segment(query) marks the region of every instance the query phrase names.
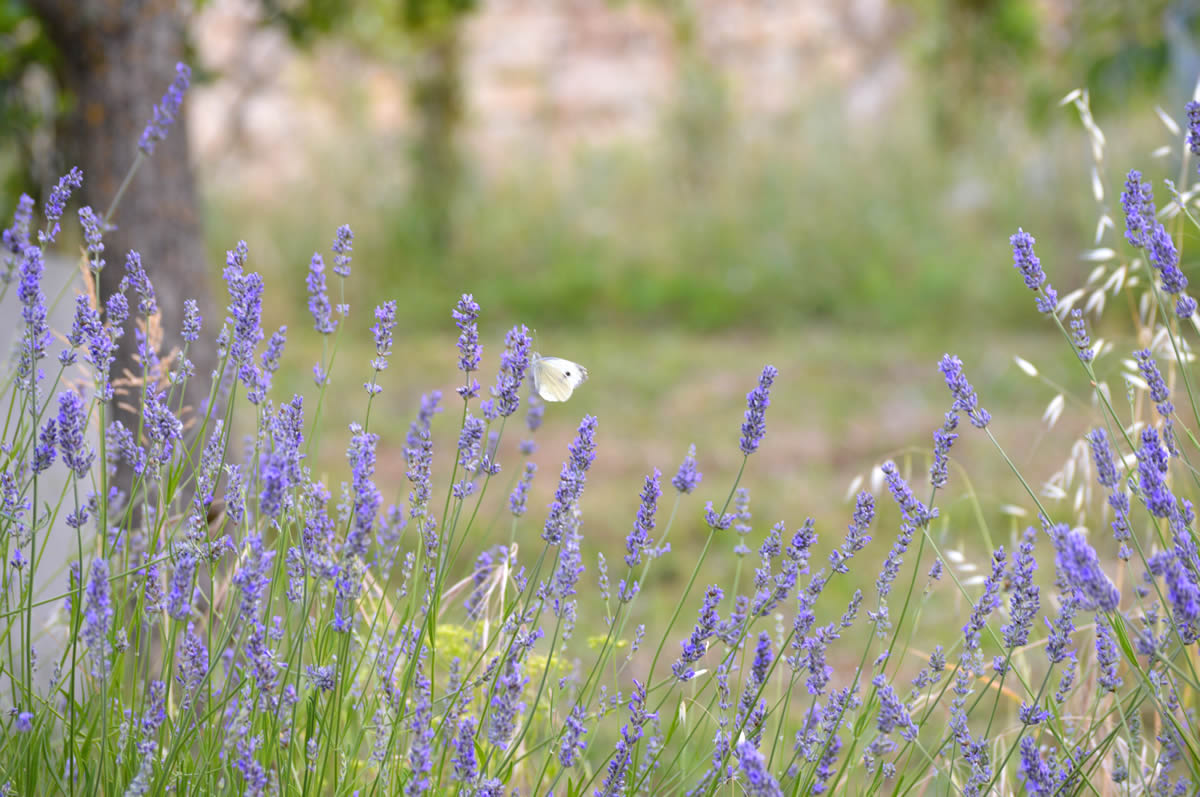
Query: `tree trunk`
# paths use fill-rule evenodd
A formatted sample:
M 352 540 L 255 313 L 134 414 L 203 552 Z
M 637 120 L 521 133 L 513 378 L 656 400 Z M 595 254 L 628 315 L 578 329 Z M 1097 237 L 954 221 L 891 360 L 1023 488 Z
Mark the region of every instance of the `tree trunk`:
M 175 75 L 175 64 L 184 59 L 186 18 L 179 3 L 161 0 L 29 0 L 63 57 L 62 84 L 72 96 L 71 109 L 59 120 L 58 139 L 63 171 L 77 164 L 85 174 L 79 201 L 103 215 L 139 151 L 136 144 L 153 110 Z M 106 266 L 100 277 L 102 298 L 115 290 L 123 277 L 126 252 L 137 249 L 155 288 L 164 334 L 162 351 L 167 353 L 179 345 L 184 299 L 196 298 L 204 321 L 204 332 L 188 353 L 197 370 L 187 386 L 184 405 L 198 409 L 206 398 L 216 357 L 212 341 L 220 321 L 214 314 L 207 286 L 205 257 L 195 179 L 190 161 L 186 126 L 181 118 L 170 128 L 166 140 L 157 143 L 153 156 L 143 163 L 111 220 L 118 228 L 104 235 Z M 127 331 L 121 342 L 121 352 L 112 372 L 115 377 L 128 371 L 141 373 L 134 360 L 134 335 Z M 131 430 L 137 430 L 138 415 L 114 406 L 114 414 Z M 122 467 L 116 483 L 128 493 L 132 473 Z M 115 404 L 141 404 L 136 389 L 130 396 L 118 396 Z

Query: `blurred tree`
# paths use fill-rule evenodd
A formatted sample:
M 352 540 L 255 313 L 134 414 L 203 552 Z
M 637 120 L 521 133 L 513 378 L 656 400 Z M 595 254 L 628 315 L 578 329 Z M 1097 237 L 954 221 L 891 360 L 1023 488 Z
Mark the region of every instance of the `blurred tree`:
M 1196 35 L 1200 28 L 1200 0 L 1092 0 L 1086 3 L 1045 4 L 1034 0 L 900 0 L 916 12 L 915 41 L 929 87 L 931 108 L 938 133 L 946 144 L 956 145 L 970 139 L 972 125 L 990 123 L 986 109 L 1002 102 L 1023 107 L 1035 123 L 1045 119 L 1061 95 L 1073 87 L 1088 87 L 1095 111 L 1122 106 L 1139 97 L 1168 90 L 1177 102 L 1191 95 L 1200 65 Z
M 185 15 L 180 5 L 149 0 L 27 0 L 56 56 L 47 58 L 66 100 L 56 121 L 54 174 L 77 164 L 84 172 L 84 183 L 77 199 L 104 214 L 138 154 L 138 142 L 152 111 L 175 75 L 175 64 L 185 59 Z M 100 273 L 101 296 L 114 292 L 125 274 L 124 261 L 127 251 L 137 249 L 153 281 L 162 318 L 164 351 L 179 345 L 184 299 L 196 298 L 209 330 L 217 326 L 203 275 L 207 273 L 195 180 L 190 161 L 186 125 L 178 124 L 157 145 L 154 157 L 144 164 L 126 188 L 112 222 L 117 227 L 105 235 L 107 267 Z M 189 381 L 183 401 L 192 408 L 201 406 L 208 394 L 207 378 L 217 361 L 211 345 L 190 350 L 199 378 Z M 141 373 L 135 362 L 133 335 L 125 335 L 113 373 Z M 128 407 L 139 403 L 135 396 L 117 401 L 117 416 L 131 429 L 138 428 L 139 418 Z M 128 491 L 131 474 L 122 470 L 117 483 Z M 40 48 L 27 52 L 27 58 L 46 55 Z

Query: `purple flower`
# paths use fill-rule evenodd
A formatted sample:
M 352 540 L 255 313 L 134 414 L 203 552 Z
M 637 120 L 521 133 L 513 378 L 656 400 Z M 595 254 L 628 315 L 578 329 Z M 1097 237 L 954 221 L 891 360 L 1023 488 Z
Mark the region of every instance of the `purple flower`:
M 353 233 L 349 225 L 340 225 L 336 231 L 335 240 L 332 246 L 332 251 L 334 255 L 334 261 L 332 269 L 334 273 L 344 278 L 349 278 L 351 270 L 350 265 L 353 240 Z
M 972 425 L 978 428 L 985 428 L 990 421 L 990 415 L 986 410 L 979 408 L 977 395 L 965 376 L 962 366 L 962 361 L 955 356 L 946 353 L 939 364 L 939 369 L 942 373 L 954 399 L 952 410 L 958 412 L 963 412 L 967 414 Z
M 22 317 L 25 327 L 21 335 L 20 358 L 18 368 L 18 379 L 24 390 L 30 390 L 44 376 L 36 363 L 45 356 L 45 348 L 50 338 L 44 294 L 40 288 L 44 270 L 43 253 L 38 247 L 26 246 L 20 268 L 20 281 L 18 287 L 18 298 L 22 306 Z
M 377 371 L 381 371 L 387 368 L 387 359 L 390 355 L 393 343 L 392 331 L 396 325 L 396 300 L 389 300 L 375 308 L 376 324 L 370 329 L 374 336 L 376 356 L 371 362 L 371 367 Z
M 423 794 L 431 787 L 429 775 L 433 766 L 432 742 L 435 734 L 432 724 L 433 711 L 430 679 L 418 671 L 416 675 L 415 704 L 409 726 L 410 732 L 408 758 L 410 777 L 405 785 L 404 794 L 408 797 Z
M 1000 605 L 999 594 L 1003 580 L 1006 558 L 1003 545 L 992 554 L 992 571 L 985 579 L 983 593 L 972 609 L 968 623 L 963 627 L 964 637 L 964 655 L 979 650 L 981 642 L 981 632 L 986 625 L 987 617 Z
M 532 480 L 537 470 L 537 465 L 532 462 L 526 462 L 523 475 L 514 489 L 509 500 L 510 509 L 514 517 L 522 517 L 526 511 L 528 495 Z
M 854 512 L 845 537 L 841 546 L 830 553 L 829 560 L 833 572 L 848 573 L 847 562 L 859 551 L 863 549 L 872 539 L 868 532 L 875 516 L 875 506 L 874 497 L 865 490 L 858 493 Z M 889 469 L 888 463 L 884 467 L 886 473 Z M 890 471 L 895 472 L 893 467 Z
M 6 285 L 11 284 L 14 271 L 23 258 L 24 249 L 29 245 L 34 205 L 33 198 L 26 194 L 22 194 L 15 209 L 13 225 L 0 233 L 0 258 L 3 264 L 3 270 L 0 274 L 0 280 Z
M 127 253 L 125 268 L 126 274 L 130 285 L 139 297 L 138 310 L 141 315 L 148 317 L 155 315 L 158 311 L 153 287 L 142 263 L 140 254 L 132 250 Z
M 72 191 L 82 186 L 83 180 L 83 172 L 77 167 L 72 167 L 67 174 L 61 177 L 56 185 L 52 190 L 44 206 L 44 212 L 47 222 L 47 229 L 38 233 L 39 244 L 43 250 L 54 241 L 61 228 L 59 222 L 64 212 Z
M 681 681 L 691 680 L 696 674 L 691 665 L 697 662 L 707 650 L 707 640 L 713 636 L 721 619 L 715 608 L 724 596 L 723 590 L 712 584 L 707 590 L 703 604 L 699 612 L 698 620 L 689 639 L 681 643 L 682 649 L 681 656 L 673 665 L 672 670 L 676 678 Z
M 1095 642 L 1097 654 L 1097 663 L 1099 671 L 1098 682 L 1102 689 L 1109 692 L 1114 692 L 1122 686 L 1123 680 L 1118 674 L 1117 670 L 1119 661 L 1119 656 L 1112 627 L 1108 621 L 1102 615 L 1097 615 L 1095 624 L 1096 634 Z
M 1020 739 L 1020 758 L 1018 772 L 1027 793 L 1039 797 L 1049 797 L 1057 793 L 1061 776 L 1053 754 L 1045 762 L 1041 757 L 1036 740 L 1027 734 Z
M 281 326 L 271 337 L 260 358 L 261 368 L 258 372 L 255 385 L 250 389 L 246 398 L 254 404 L 259 404 L 265 399 L 272 383 L 272 376 L 279 368 L 287 338 L 287 326 Z
M 697 470 L 696 451 L 695 444 L 691 444 L 685 457 L 677 473 L 672 480 L 672 484 L 679 493 L 690 493 L 702 482 L 703 474 Z
M 1117 588 L 1102 570 L 1095 550 L 1091 547 L 1082 531 L 1068 529 L 1067 524 L 1057 524 L 1049 531 L 1056 549 L 1056 564 L 1060 577 L 1077 590 L 1083 599 L 1083 608 L 1090 610 L 1099 609 L 1107 612 L 1116 610 L 1120 601 L 1120 594 Z
M 191 609 L 191 599 L 193 591 L 192 581 L 196 567 L 196 554 L 189 548 L 182 548 L 177 554 L 170 584 L 167 608 L 168 614 L 175 619 L 180 620 L 188 619 Z
M 1153 427 L 1147 427 L 1142 430 L 1142 446 L 1137 450 L 1139 489 L 1148 509 L 1153 516 L 1161 518 L 1170 518 L 1176 507 L 1175 499 L 1166 483 L 1166 477 L 1168 470 L 1168 458 L 1166 450 L 1159 444 L 1157 433 Z
M 166 390 L 156 391 L 152 385 L 147 384 L 143 398 L 143 417 L 145 433 L 150 443 L 149 450 L 149 457 L 163 464 L 171 460 L 177 443 L 181 443 L 183 438 L 183 424 L 170 409 L 168 402 L 168 394 Z
M 598 797 L 611 797 L 623 793 L 629 765 L 632 761 L 634 747 L 643 734 L 643 727 L 646 723 L 657 719 L 657 713 L 650 713 L 645 711 L 646 694 L 644 686 L 635 679 L 631 696 L 628 705 L 631 717 L 623 727 L 613 756 L 609 761 L 604 782 L 594 793 Z
M 184 303 L 184 316 L 181 331 L 181 337 L 184 341 L 189 343 L 197 341 L 200 335 L 202 320 L 197 303 L 195 299 L 187 299 Z
M 1187 123 L 1188 131 L 1186 138 L 1186 142 L 1193 155 L 1200 155 L 1200 102 L 1191 101 L 1186 104 L 1185 109 L 1187 115 L 1188 125 Z
M 1095 358 L 1095 351 L 1090 346 L 1090 339 L 1083 316 L 1083 311 L 1078 308 L 1073 308 L 1070 315 L 1070 325 L 1072 333 L 1072 339 L 1081 362 L 1088 363 Z
M 530 361 L 532 342 L 526 327 L 522 325 L 513 327 L 505 336 L 505 349 L 501 356 L 501 362 L 496 384 L 491 390 L 492 399 L 484 401 L 481 406 L 485 418 L 492 420 L 499 417 L 507 417 L 516 412 L 520 405 L 519 391 Z
M 316 689 L 322 692 L 332 692 L 336 687 L 336 681 L 337 669 L 335 664 L 321 666 L 305 665 L 305 674 L 312 686 Z
M 451 758 L 455 768 L 451 776 L 452 781 L 473 784 L 478 774 L 478 763 L 476 758 L 474 738 L 475 734 L 475 721 L 469 717 L 461 720 L 458 726 L 458 732 L 451 742 L 455 750 L 455 755 Z
M 744 455 L 748 456 L 756 451 L 765 435 L 765 412 L 770 403 L 769 393 L 778 372 L 775 367 L 768 365 L 763 368 L 758 385 L 747 396 L 748 408 L 745 413 L 740 447 Z
M 558 759 L 561 766 L 567 768 L 573 766 L 579 754 L 588 746 L 582 737 L 589 731 L 584 724 L 586 717 L 586 712 L 582 704 L 577 703 L 565 719 L 563 733 L 558 752 Z
M 588 469 L 595 458 L 595 434 L 597 419 L 589 415 L 584 417 L 579 427 L 577 436 L 569 447 L 569 456 L 562 468 L 559 484 L 541 537 L 552 545 L 560 544 L 564 533 L 575 524 L 574 512 L 582 495 Z
M 382 504 L 382 495 L 371 478 L 374 474 L 376 459 L 375 449 L 379 436 L 372 433 L 365 433 L 358 424 L 351 424 L 352 441 L 346 454 L 352 469 L 354 503 L 354 514 L 351 528 L 347 535 L 346 546 L 346 555 L 364 558 L 376 521 L 379 509 Z
M 30 712 L 26 711 L 22 711 L 17 714 L 15 725 L 15 730 L 19 732 L 24 733 L 31 731 L 33 726 L 33 719 L 34 715 Z
M 1127 229 L 1125 236 L 1128 242 L 1136 248 L 1145 248 L 1156 222 L 1152 187 L 1142 182 L 1142 174 L 1136 170 L 1131 170 L 1127 176 L 1124 190 L 1121 196 L 1122 205 L 1125 212 Z
M 336 330 L 337 322 L 332 316 L 332 309 L 327 291 L 324 261 L 318 253 L 313 254 L 306 280 L 306 285 L 309 297 L 308 306 L 313 317 L 315 330 L 324 335 L 332 334 Z
M 958 435 L 955 431 L 958 424 L 958 416 L 956 412 L 950 411 L 945 414 L 945 421 L 942 427 L 934 432 L 934 460 L 930 470 L 930 478 L 932 486 L 939 489 L 945 487 L 948 481 L 949 452 Z
M 96 454 L 91 446 L 86 444 L 85 437 L 86 418 L 83 399 L 73 390 L 64 390 L 59 396 L 59 411 L 57 419 L 58 431 L 58 440 L 64 462 L 77 478 L 83 479 L 90 470 Z
M 36 475 L 48 469 L 53 462 L 56 453 L 57 435 L 57 424 L 55 418 L 48 418 L 43 425 L 38 437 L 38 443 L 35 447 L 32 459 L 31 467 L 32 473 Z
M 248 552 L 232 579 L 233 585 L 237 587 L 241 593 L 239 612 L 240 619 L 245 622 L 253 622 L 257 619 L 262 601 L 273 576 L 273 562 L 276 551 L 265 548 L 261 537 L 255 533 L 247 537 Z
M 888 735 L 898 729 L 901 737 L 908 741 L 915 741 L 919 731 L 917 726 L 911 717 L 909 709 L 899 697 L 891 684 L 887 683 L 884 674 L 879 674 L 871 681 L 879 690 L 880 711 L 877 721 L 877 728 L 881 734 Z
M 743 740 L 737 745 L 736 750 L 739 766 L 743 779 L 744 793 L 752 797 L 783 797 L 784 792 L 767 768 L 765 758 L 749 740 Z
M 1018 550 L 1013 556 L 1010 574 L 1011 592 L 1009 600 L 1009 610 L 1010 621 L 1001 628 L 1006 648 L 1012 650 L 1027 643 L 1032 624 L 1040 605 L 1040 589 L 1033 581 L 1037 563 L 1033 553 L 1037 534 L 1033 528 L 1028 528 L 1024 534 Z
M 1010 239 L 1013 255 L 1014 267 L 1021 272 L 1026 286 L 1035 292 L 1041 289 L 1042 293 L 1034 302 L 1038 311 L 1044 314 L 1052 313 L 1057 303 L 1057 293 L 1049 283 L 1033 248 L 1036 238 L 1020 229 Z
M 662 495 L 660 486 L 661 474 L 656 467 L 652 474 L 645 477 L 644 487 L 641 493 L 641 503 L 638 509 L 633 529 L 627 537 L 625 562 L 631 569 L 642 562 L 642 553 L 653 546 L 652 533 L 655 527 L 655 516 L 658 498 Z
M 268 517 L 277 518 L 285 503 L 285 496 L 291 488 L 299 483 L 302 477 L 301 462 L 304 456 L 300 449 L 303 444 L 303 398 L 297 394 L 289 403 L 281 404 L 269 421 L 271 434 L 271 450 L 262 454 L 263 459 L 260 469 L 261 484 L 259 493 L 260 509 Z M 206 457 L 211 453 L 206 449 Z
M 112 646 L 109 639 L 113 614 L 109 582 L 109 569 L 107 561 L 103 557 L 98 557 L 92 562 L 90 579 L 87 588 L 85 599 L 83 628 L 81 635 L 88 649 L 91 676 L 100 679 L 106 679 L 111 671 Z
M 184 96 L 190 85 L 191 71 L 186 64 L 176 63 L 176 76 L 168 88 L 160 103 L 153 108 L 152 117 L 148 122 L 139 140 L 138 149 L 148 156 L 152 155 L 157 142 L 165 140 L 169 128 L 178 116 Z
M 478 369 L 481 359 L 481 348 L 477 324 L 481 307 L 475 301 L 472 294 L 463 294 L 452 313 L 456 325 L 460 331 L 457 347 L 460 355 L 458 368 L 468 375 L 468 383 L 456 390 L 465 400 L 478 396 L 480 388 L 478 381 L 470 376 L 471 372 Z
M 244 241 L 240 241 L 236 249 L 227 253 L 227 264 L 224 270 L 224 277 L 230 296 L 230 301 L 227 310 L 233 330 L 230 345 L 230 356 L 241 368 L 239 375 L 248 386 L 255 383 L 252 358 L 254 349 L 264 336 L 261 328 L 262 300 L 264 285 L 261 274 L 244 272 L 244 265 L 248 255 L 248 247 Z
M 104 247 L 102 238 L 103 232 L 101 221 L 90 206 L 84 206 L 77 212 L 83 229 L 85 246 L 91 271 L 95 274 L 102 270 L 105 264 L 103 257 Z
M 516 651 L 504 657 L 502 673 L 497 680 L 491 700 L 487 737 L 490 742 L 500 748 L 506 747 L 515 733 L 518 716 L 523 713 L 525 706 L 520 700 L 525 686 L 530 679 L 523 674 L 524 664 L 516 655 Z

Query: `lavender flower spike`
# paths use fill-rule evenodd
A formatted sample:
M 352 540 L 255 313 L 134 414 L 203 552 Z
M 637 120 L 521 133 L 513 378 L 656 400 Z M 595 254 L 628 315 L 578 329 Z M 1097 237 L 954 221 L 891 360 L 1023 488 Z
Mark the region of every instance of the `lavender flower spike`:
M 742 426 L 741 450 L 746 457 L 755 452 L 765 436 L 765 412 L 770 403 L 769 392 L 778 373 L 774 366 L 768 365 L 763 368 L 758 385 L 747 396 L 748 408 L 745 413 L 745 420 Z
M 1018 232 L 1009 238 L 1013 253 L 1014 267 L 1022 273 L 1026 287 L 1034 291 L 1042 290 L 1042 295 L 1035 300 L 1035 305 L 1038 311 L 1044 314 L 1053 312 L 1057 303 L 1057 293 L 1049 283 L 1033 248 L 1036 238 L 1018 228 Z
M 471 294 L 463 294 L 452 313 L 453 320 L 460 331 L 458 342 L 460 356 L 458 368 L 468 375 L 468 383 L 456 390 L 465 400 L 475 397 L 479 394 L 480 384 L 469 374 L 479 368 L 482 348 L 480 344 L 477 324 L 480 311 L 480 307 Z
M 691 493 L 702 481 L 703 475 L 697 468 L 695 444 L 691 444 L 685 457 L 676 475 L 672 480 L 672 485 L 681 493 Z
M 952 406 L 953 411 L 965 412 L 974 426 L 981 429 L 986 427 L 990 421 L 990 413 L 978 406 L 978 399 L 975 391 L 966 378 L 962 366 L 962 361 L 955 356 L 946 353 L 940 362 L 939 367 L 955 400 Z
M 165 140 L 169 128 L 177 117 L 182 104 L 183 98 L 190 85 L 191 71 L 186 64 L 176 63 L 176 77 L 168 88 L 160 103 L 153 108 L 153 114 L 146 126 L 139 141 L 138 148 L 148 156 L 152 155 L 157 142 Z
M 1050 531 L 1056 550 L 1056 565 L 1061 576 L 1079 591 L 1083 600 L 1083 608 L 1115 611 L 1120 604 L 1120 592 L 1103 571 L 1096 553 L 1081 531 L 1069 530 L 1065 524 L 1057 524 Z

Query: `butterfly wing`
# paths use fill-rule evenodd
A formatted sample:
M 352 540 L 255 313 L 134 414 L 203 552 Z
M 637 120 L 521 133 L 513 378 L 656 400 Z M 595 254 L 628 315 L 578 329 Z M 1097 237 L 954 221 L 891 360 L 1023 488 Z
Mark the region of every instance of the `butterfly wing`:
M 534 390 L 542 399 L 552 402 L 560 402 L 568 400 L 576 387 L 587 379 L 587 370 L 577 363 L 562 358 L 552 357 L 538 357 L 532 362 L 531 371 Z

